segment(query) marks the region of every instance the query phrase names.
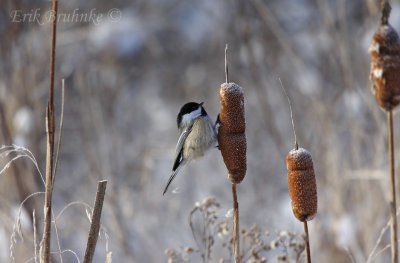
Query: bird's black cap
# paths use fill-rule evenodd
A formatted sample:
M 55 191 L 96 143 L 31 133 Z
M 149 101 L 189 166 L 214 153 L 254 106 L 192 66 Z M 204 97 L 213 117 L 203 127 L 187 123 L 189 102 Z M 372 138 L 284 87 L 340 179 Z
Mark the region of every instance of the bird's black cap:
M 199 103 L 193 102 L 189 102 L 185 104 L 184 104 L 180 110 L 177 117 L 177 124 L 179 129 L 179 124 L 181 123 L 182 119 L 182 117 L 186 114 L 190 113 L 196 110 L 201 106 L 203 105 L 203 102 Z M 208 115 L 202 106 L 202 110 L 201 115 L 203 116 Z

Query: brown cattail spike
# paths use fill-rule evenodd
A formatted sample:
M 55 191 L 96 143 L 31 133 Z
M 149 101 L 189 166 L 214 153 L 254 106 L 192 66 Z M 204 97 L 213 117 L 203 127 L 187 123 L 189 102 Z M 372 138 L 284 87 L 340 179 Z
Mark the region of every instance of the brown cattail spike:
M 306 150 L 302 148 L 294 149 L 290 151 L 286 158 L 288 173 L 288 179 L 289 193 L 292 200 L 292 209 L 296 218 L 302 222 L 311 220 L 317 214 L 317 192 L 316 183 L 311 154 Z
M 244 97 L 242 88 L 234 83 L 223 83 L 220 88 L 219 94 L 220 96 L 221 110 L 219 116 L 220 121 L 222 125 L 219 129 L 218 134 L 218 142 L 224 162 L 228 170 L 229 179 L 230 179 L 232 183 L 240 183 L 245 176 L 247 167 L 246 162 L 246 148 L 245 125 L 244 102 Z
M 382 9 L 381 24 L 377 32 L 374 34 L 373 39 L 369 48 L 369 52 L 371 55 L 371 66 L 370 77 L 372 84 L 372 91 L 376 98 L 380 107 L 387 111 L 393 110 L 396 106 L 400 105 L 400 43 L 398 34 L 388 22 L 391 7 L 387 1 L 382 1 Z

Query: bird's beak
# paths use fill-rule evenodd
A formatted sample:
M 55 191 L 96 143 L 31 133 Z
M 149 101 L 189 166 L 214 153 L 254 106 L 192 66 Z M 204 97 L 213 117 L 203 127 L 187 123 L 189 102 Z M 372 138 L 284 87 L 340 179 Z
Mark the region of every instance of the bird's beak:
M 202 106 L 204 102 L 202 102 L 201 101 L 200 106 Z

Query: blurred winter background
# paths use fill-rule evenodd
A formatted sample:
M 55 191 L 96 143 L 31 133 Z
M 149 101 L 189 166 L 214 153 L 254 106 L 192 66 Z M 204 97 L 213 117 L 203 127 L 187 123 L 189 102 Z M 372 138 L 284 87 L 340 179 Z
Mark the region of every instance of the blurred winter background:
M 366 262 L 389 219 L 388 203 L 389 187 L 385 116 L 370 93 L 368 45 L 379 21 L 379 0 L 312 0 L 186 1 L 182 0 L 94 1 L 60 0 L 59 11 L 65 15 L 58 24 L 56 53 L 55 92 L 56 110 L 59 117 L 61 101 L 61 79 L 65 78 L 66 87 L 64 127 L 59 166 L 53 197 L 53 208 L 56 215 L 69 203 L 77 201 L 93 204 L 98 180 L 109 179 L 102 219 L 107 235 L 102 232 L 96 251 L 95 262 L 104 262 L 108 250 L 113 252 L 113 262 L 166 262 L 168 257 L 163 250 L 170 248 L 178 250 L 188 246 L 196 247 L 188 222 L 188 217 L 194 203 L 214 195 L 221 205 L 218 217 L 225 218 L 232 206 L 231 188 L 219 150 L 213 150 L 203 159 L 192 163 L 182 170 L 166 195 L 162 197 L 162 191 L 170 174 L 177 138 L 176 115 L 183 104 L 189 101 L 203 102 L 209 114 L 215 119 L 219 109 L 218 87 L 224 80 L 224 46 L 229 43 L 230 80 L 244 87 L 248 148 L 248 170 L 246 178 L 238 187 L 241 227 L 248 228 L 255 223 L 267 232 L 286 230 L 301 234 L 303 226 L 292 214 L 287 187 L 285 156 L 294 145 L 288 105 L 279 84 L 281 79 L 292 101 L 299 144 L 312 153 L 317 177 L 319 205 L 318 215 L 309 224 L 313 258 L 315 262 Z M 0 145 L 16 144 L 28 148 L 36 158 L 41 172 L 45 170 L 45 106 L 48 99 L 50 38 L 50 25 L 46 16 L 51 8 L 51 2 L 43 0 L 1 0 L 0 14 Z M 20 158 L 0 178 L 0 262 L 10 262 L 10 238 L 21 201 L 31 194 L 44 189 L 40 176 L 29 158 Z M 83 255 L 89 226 L 84 207 L 78 204 L 68 207 L 57 220 L 61 248 L 74 250 L 81 259 Z M 27 202 L 22 211 L 21 222 L 24 239 L 18 238 L 13 248 L 16 262 L 24 262 L 33 256 L 32 225 L 32 210 L 36 211 L 39 234 L 42 226 L 43 195 L 38 194 Z M 400 4 L 392 0 L 393 11 L 390 20 L 395 29 L 400 30 Z M 390 249 L 386 249 L 371 262 L 389 262 Z M 391 242 L 388 230 L 375 250 L 379 251 Z M 71 253 L 64 253 L 64 262 L 77 262 Z M 73 20 L 73 13 L 87 15 L 86 19 Z M 0 159 L 1 168 L 16 154 Z M 399 131 L 400 119 L 395 115 L 395 131 Z M 57 250 L 56 240 L 53 235 L 52 249 Z M 400 145 L 396 138 L 396 150 Z

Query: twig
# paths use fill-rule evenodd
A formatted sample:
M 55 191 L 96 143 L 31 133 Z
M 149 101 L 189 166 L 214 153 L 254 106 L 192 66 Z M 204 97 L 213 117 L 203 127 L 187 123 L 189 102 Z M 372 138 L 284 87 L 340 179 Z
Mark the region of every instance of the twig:
M 51 43 L 50 66 L 50 76 L 49 99 L 47 107 L 46 123 L 47 133 L 47 140 L 46 163 L 46 178 L 45 193 L 44 216 L 44 226 L 42 242 L 41 246 L 42 246 L 41 262 L 46 263 L 50 263 L 51 225 L 51 214 L 52 216 L 51 207 L 52 193 L 53 171 L 54 138 L 55 120 L 54 104 L 53 100 L 54 80 L 55 53 L 56 33 L 57 14 L 58 4 L 58 0 L 53 0 L 53 13 L 52 22 Z
M 393 115 L 392 111 L 387 112 L 388 126 L 388 139 L 389 151 L 390 171 L 391 193 L 390 209 L 391 219 L 391 239 L 392 263 L 398 263 L 398 249 L 397 232 L 396 203 L 395 177 L 394 154 L 394 149 L 393 126 Z
M 93 213 L 91 221 L 90 229 L 88 238 L 87 245 L 84 258 L 83 263 L 91 263 L 93 259 L 94 254 L 99 233 L 100 225 L 100 220 L 105 194 L 107 184 L 107 180 L 98 182 L 98 186 L 96 196 Z
M 390 225 L 391 219 L 389 219 L 386 225 L 382 228 L 379 236 L 377 240 L 373 249 L 369 255 L 367 260 L 366 263 L 368 263 L 372 262 L 372 260 L 378 256 L 378 254 L 382 253 L 382 250 L 376 253 L 376 251 L 381 242 L 383 238 L 385 233 L 389 227 Z M 400 210 L 397 209 L 396 216 L 396 217 L 399 216 Z M 390 248 L 390 245 L 386 246 L 385 245 L 385 249 L 389 246 Z
M 228 44 L 226 44 L 225 49 L 225 71 L 226 83 L 228 83 L 228 67 L 227 56 L 228 48 Z
M 280 78 L 279 79 L 281 86 L 282 90 L 283 90 L 288 101 L 291 117 L 292 127 L 294 135 L 295 145 L 295 149 L 298 150 L 298 146 L 297 137 L 296 135 L 294 121 L 292 108 L 291 103 L 291 101 L 284 87 Z
M 309 236 L 307 221 L 304 221 L 304 227 L 305 237 L 306 249 L 307 263 L 311 263 L 311 255 L 310 251 Z
M 237 200 L 236 184 L 232 182 L 233 205 L 234 212 L 233 215 L 233 239 L 234 251 L 234 255 L 235 263 L 239 263 L 240 262 L 240 258 L 239 251 L 240 251 L 239 244 L 239 238 L 240 240 L 239 233 L 239 208 Z
M 388 243 L 385 247 L 378 251 L 372 259 L 374 259 L 386 250 L 390 248 L 392 246 L 389 244 Z
M 387 229 L 389 228 L 391 220 L 389 218 L 389 220 L 386 225 L 382 228 L 379 236 L 372 251 L 371 252 L 368 257 L 366 263 L 371 263 L 374 258 L 375 258 L 378 253 L 375 253 L 382 240 Z

